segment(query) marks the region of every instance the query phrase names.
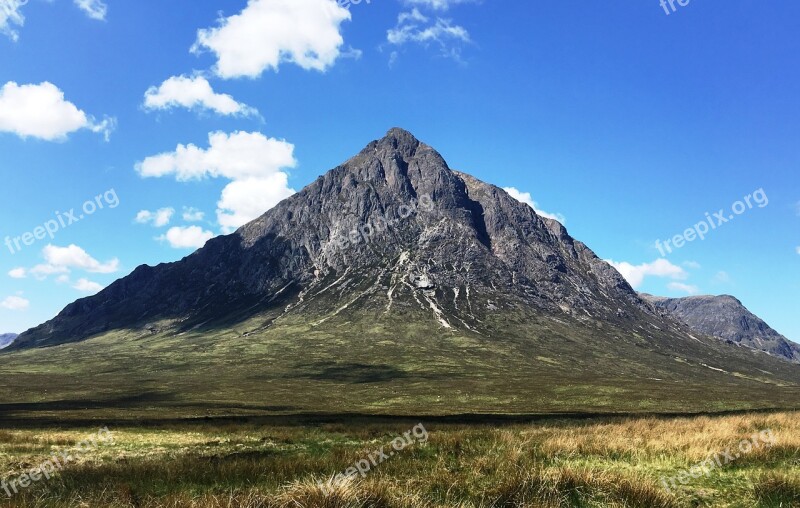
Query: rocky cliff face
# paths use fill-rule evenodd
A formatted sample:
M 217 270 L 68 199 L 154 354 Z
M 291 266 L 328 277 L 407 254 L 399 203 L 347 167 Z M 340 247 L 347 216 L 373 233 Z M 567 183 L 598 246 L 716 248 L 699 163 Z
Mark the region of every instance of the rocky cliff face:
M 23 334 L 13 347 L 21 348 L 77 341 L 111 329 L 144 327 L 185 329 L 227 323 L 272 309 L 293 313 L 302 302 L 304 315 L 322 317 L 338 311 L 342 299 L 325 294 L 331 284 L 348 288 L 354 297 L 348 306 L 392 312 L 393 306 L 418 305 L 443 327 L 479 330 L 486 314 L 505 309 L 528 309 L 585 319 L 613 320 L 651 312 L 621 276 L 582 243 L 573 239 L 560 223 L 538 216 L 530 207 L 511 198 L 505 191 L 449 168 L 440 154 L 402 129 L 393 129 L 381 140 L 372 142 L 360 153 L 233 234 L 213 239 L 203 248 L 179 262 L 151 267 L 144 265 L 95 296 L 72 303 L 53 320 Z
M 653 304 L 656 308 L 685 323 L 693 330 L 716 337 L 722 340 L 738 344 L 798 363 L 800 363 L 800 345 L 791 342 L 772 328 L 760 318 L 752 313 L 737 299 L 731 296 L 696 296 L 681 298 L 666 298 L 643 294 L 643 298 Z

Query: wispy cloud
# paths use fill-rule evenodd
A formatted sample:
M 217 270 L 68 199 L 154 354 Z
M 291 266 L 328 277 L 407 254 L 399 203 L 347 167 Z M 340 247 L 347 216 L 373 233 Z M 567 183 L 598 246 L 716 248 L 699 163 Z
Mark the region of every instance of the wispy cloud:
M 397 27 L 387 32 L 387 39 L 391 44 L 400 45 L 410 42 L 424 43 L 435 42 L 444 47 L 448 39 L 453 40 L 467 42 L 470 40 L 468 31 L 464 28 L 457 25 L 453 25 L 450 20 L 438 19 L 432 24 L 424 27 L 420 27 L 415 24 L 405 24 L 401 21 Z
M 404 4 L 412 6 L 423 6 L 434 10 L 445 11 L 454 5 L 470 3 L 476 3 L 477 0 L 404 0 Z
M 104 286 L 97 283 L 89 280 L 85 278 L 81 278 L 71 287 L 81 292 L 95 294 L 104 289 Z
M 175 208 L 168 207 L 166 208 L 162 208 L 154 211 L 144 210 L 139 211 L 134 219 L 136 223 L 143 224 L 151 223 L 155 227 L 163 227 L 169 224 L 171 219 L 175 212 Z
M 28 309 L 30 305 L 30 301 L 24 298 L 17 296 L 9 296 L 0 302 L 0 307 L 10 310 L 15 311 L 22 311 Z
M 203 220 L 205 216 L 205 213 L 198 209 L 191 207 L 183 207 L 182 219 L 187 222 L 198 222 Z
M 74 0 L 75 5 L 83 11 L 89 17 L 96 20 L 105 20 L 108 9 L 106 4 L 100 0 Z
M 668 289 L 672 291 L 685 293 L 689 295 L 695 295 L 700 292 L 699 288 L 695 286 L 683 283 L 676 282 L 672 282 L 667 285 Z
M 731 282 L 731 278 L 729 274 L 724 271 L 720 271 L 715 274 L 713 281 L 714 283 L 723 284 L 727 284 Z
M 19 29 L 25 24 L 25 18 L 22 13 L 22 8 L 28 4 L 30 0 L 0 0 L 0 33 L 6 36 L 16 43 L 19 39 Z M 96 20 L 104 20 L 107 13 L 107 5 L 101 0 L 74 0 L 74 4 L 80 9 L 89 17 Z
M 18 267 L 13 269 L 8 272 L 9 277 L 16 279 L 21 279 L 26 278 L 27 274 L 26 269 L 22 267 Z
M 23 26 L 25 19 L 21 12 L 21 8 L 28 3 L 28 0 L 0 0 L 0 32 L 16 42 L 19 38 L 19 34 L 17 28 Z
M 454 23 L 451 19 L 443 18 L 436 14 L 429 16 L 425 14 L 417 7 L 413 7 L 410 11 L 402 12 L 398 15 L 396 26 L 387 31 L 387 42 L 392 46 L 399 49 L 410 43 L 416 44 L 425 47 L 433 46 L 439 49 L 439 55 L 461 61 L 461 53 L 463 45 L 471 42 L 471 38 L 467 29 L 460 25 Z M 444 0 L 436 0 L 421 2 L 410 2 L 427 6 L 436 10 L 445 10 L 449 4 Z M 394 62 L 398 56 L 398 51 L 392 51 L 390 63 Z

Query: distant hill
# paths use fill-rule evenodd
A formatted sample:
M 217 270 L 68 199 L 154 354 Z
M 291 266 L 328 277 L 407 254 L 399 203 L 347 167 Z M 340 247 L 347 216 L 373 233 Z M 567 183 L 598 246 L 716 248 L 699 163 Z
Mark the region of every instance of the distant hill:
M 8 333 L 10 334 L 0 334 L 0 349 L 2 349 L 6 347 L 12 343 L 18 336 L 18 334 L 14 334 Z
M 736 298 L 728 295 L 718 296 L 693 296 L 682 298 L 668 298 L 642 294 L 643 298 L 651 303 L 657 308 L 682 321 L 699 333 L 709 334 L 718 338 L 765 352 L 800 364 L 800 345 L 792 342 L 772 328 L 760 318 L 752 313 Z

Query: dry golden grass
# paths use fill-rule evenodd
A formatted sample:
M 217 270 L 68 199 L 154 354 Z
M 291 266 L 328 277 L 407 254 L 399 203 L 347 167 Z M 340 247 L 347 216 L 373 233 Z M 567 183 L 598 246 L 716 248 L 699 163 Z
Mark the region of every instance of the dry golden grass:
M 532 438 L 543 437 L 543 452 L 554 454 L 600 455 L 605 456 L 624 455 L 643 460 L 651 460 L 665 454 L 672 455 L 679 454 L 692 463 L 705 459 L 710 452 L 722 450 L 763 430 L 770 429 L 777 438 L 776 448 L 795 454 L 800 450 L 800 423 L 797 419 L 797 413 L 776 413 L 776 414 L 681 418 L 667 420 L 654 418 L 630 419 L 625 421 L 575 426 L 567 429 L 560 427 L 531 430 Z M 775 450 L 762 449 L 758 452 L 767 455 L 775 454 Z
M 428 444 L 411 446 L 372 469 L 367 476 L 336 485 L 328 496 L 316 482 L 337 474 L 411 427 L 408 423 L 361 423 L 312 426 L 206 425 L 169 426 L 162 428 L 113 428 L 115 445 L 96 449 L 53 479 L 35 484 L 0 504 L 7 507 L 144 508 L 178 507 L 243 508 L 561 508 L 573 507 L 660 508 L 707 506 L 737 508 L 786 508 L 800 505 L 800 412 L 713 417 L 565 420 L 499 426 L 427 424 Z M 0 430 L 0 479 L 13 477 L 50 456 L 50 452 L 72 446 L 97 429 L 57 430 Z M 772 429 L 775 446 L 756 449 L 668 493 L 659 478 L 672 476 L 766 429 Z

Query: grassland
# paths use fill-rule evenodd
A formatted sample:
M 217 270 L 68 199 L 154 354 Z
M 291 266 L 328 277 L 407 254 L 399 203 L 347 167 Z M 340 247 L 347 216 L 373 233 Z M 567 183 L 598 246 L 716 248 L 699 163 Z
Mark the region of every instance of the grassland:
M 316 328 L 305 321 L 266 325 L 263 317 L 218 330 L 150 333 L 146 330 L 115 330 L 81 342 L 52 347 L 0 353 L 0 418 L 51 418 L 60 421 L 90 417 L 113 420 L 122 412 L 130 418 L 150 419 L 319 413 L 382 415 L 535 414 L 568 413 L 689 413 L 771 409 L 800 410 L 800 367 L 745 348 L 733 348 L 714 340 L 708 346 L 691 339 L 679 340 L 667 335 L 646 339 L 643 331 L 625 333 L 605 329 L 601 333 L 585 327 L 569 326 L 546 318 L 515 324 L 505 314 L 489 322 L 498 335 L 479 335 L 432 328 L 431 320 L 410 314 L 404 323 L 397 319 L 388 322 L 339 316 Z
M 482 334 L 432 328 L 430 318 L 408 313 L 382 321 L 382 306 L 374 320 L 342 313 L 318 327 L 309 318 L 272 320 L 264 315 L 212 330 L 177 330 L 157 326 L 105 332 L 88 340 L 58 346 L 0 353 L 0 479 L 13 480 L 108 424 L 116 443 L 89 451 L 52 479 L 36 482 L 7 499 L 0 489 L 0 506 L 21 507 L 441 508 L 540 507 L 800 507 L 800 412 L 799 367 L 747 349 L 640 328 L 626 332 L 607 323 L 578 324 L 545 317 L 505 314 L 487 317 Z M 341 472 L 422 421 L 429 433 L 428 443 L 410 447 L 371 469 L 368 475 L 339 486 L 327 497 L 316 483 Z M 659 482 L 662 476 L 671 477 L 767 428 L 773 432 L 778 444 L 762 447 L 668 492 Z M 724 416 L 671 417 L 670 415 L 742 411 Z
M 429 433 L 427 443 L 415 443 L 372 468 L 365 477 L 339 485 L 326 497 L 316 483 L 329 478 L 383 447 L 388 447 L 394 438 L 421 422 L 413 420 L 359 420 L 309 424 L 210 421 L 149 426 L 109 425 L 115 442 L 82 453 L 57 476 L 39 481 L 8 499 L 1 490 L 0 505 L 12 507 L 228 507 L 307 508 L 594 507 L 800 507 L 800 412 L 671 418 L 544 419 L 525 423 L 482 423 L 460 424 L 437 421 L 422 422 Z M 52 452 L 68 450 L 100 428 L 99 424 L 69 429 L 6 423 L 0 434 L 0 479 L 12 479 L 49 458 Z M 761 446 L 668 492 L 660 483 L 660 477 L 671 477 L 765 430 L 772 431 L 772 447 Z

